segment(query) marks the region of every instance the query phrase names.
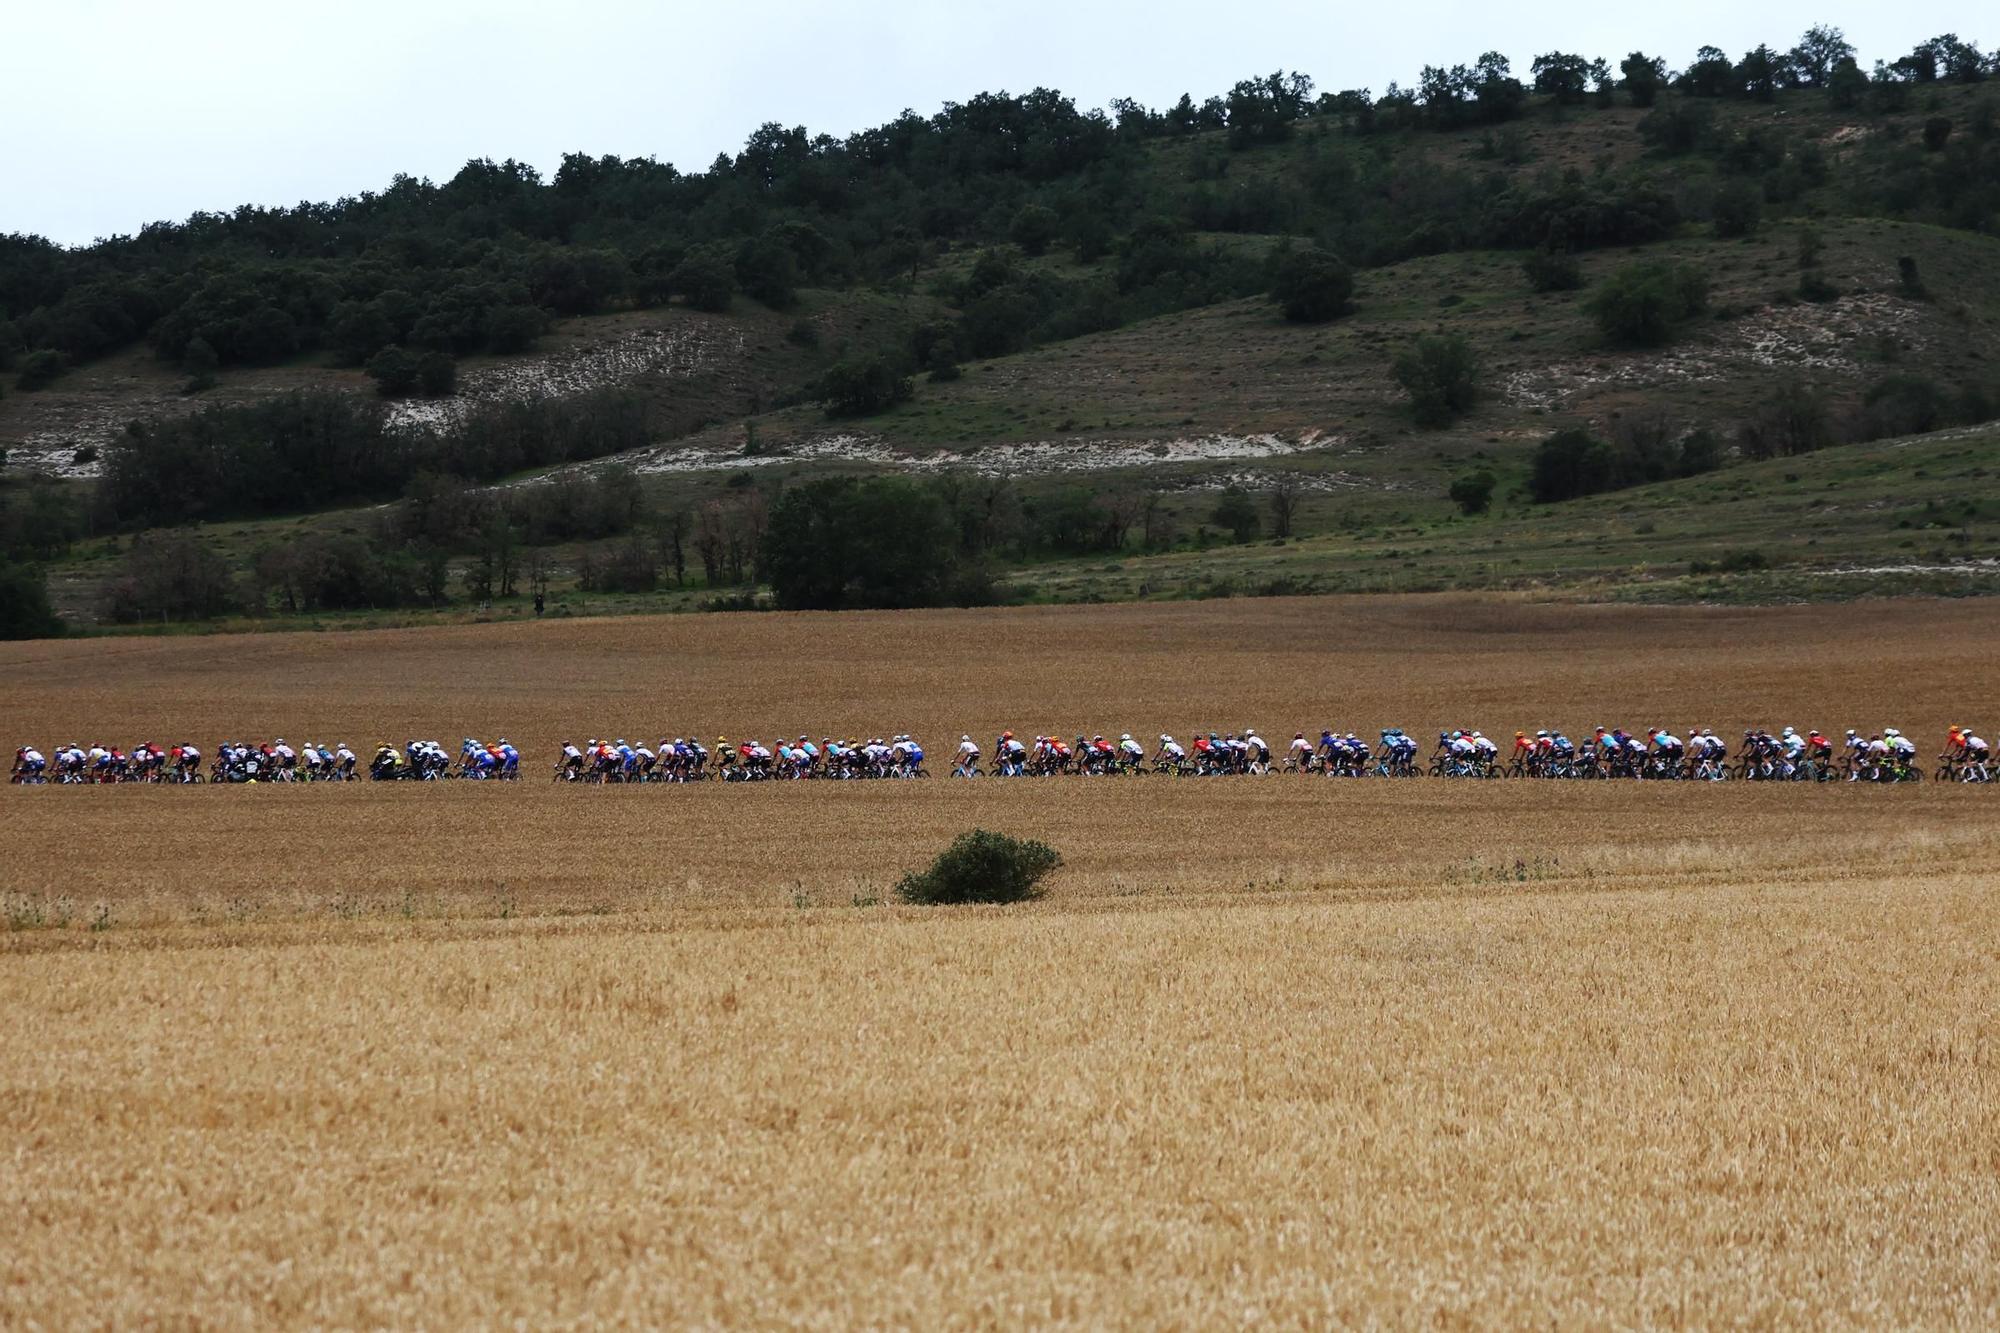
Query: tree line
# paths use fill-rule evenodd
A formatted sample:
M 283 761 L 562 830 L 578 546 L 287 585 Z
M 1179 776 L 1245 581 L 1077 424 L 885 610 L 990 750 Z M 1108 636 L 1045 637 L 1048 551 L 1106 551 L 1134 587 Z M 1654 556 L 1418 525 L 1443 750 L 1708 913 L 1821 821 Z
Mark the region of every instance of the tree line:
M 1370 265 L 1443 249 L 1512 245 L 1630 244 L 1676 221 L 1647 190 L 1621 179 L 1536 189 L 1487 208 L 1493 190 L 1477 173 L 1400 164 L 1385 145 L 1398 133 L 1505 126 L 1537 104 L 1563 109 L 1769 98 L 1789 89 L 1820 89 L 1838 105 L 1898 109 L 1912 87 L 1992 77 L 1997 58 L 1948 33 L 1865 72 L 1839 30 L 1816 26 L 1788 51 L 1761 46 L 1734 59 L 1707 45 L 1680 71 L 1641 51 L 1617 62 L 1554 50 L 1535 57 L 1523 78 L 1499 52 L 1456 66 L 1426 66 L 1412 85 L 1317 93 L 1309 76 L 1283 72 L 1239 82 L 1225 94 L 1156 109 L 1122 98 L 1105 111 L 1081 109 L 1059 92 L 989 93 L 837 139 L 769 123 L 700 172 L 649 159 L 569 154 L 550 177 L 519 161 L 474 160 L 442 184 L 400 175 L 385 189 L 327 203 L 200 214 L 72 250 L 23 234 L 0 238 L 0 364 L 28 391 L 56 381 L 67 367 L 143 340 L 200 390 L 222 366 L 270 364 L 313 350 L 369 370 L 388 394 L 449 391 L 452 357 L 529 349 L 554 318 L 678 300 L 699 310 L 725 310 L 738 294 L 784 309 L 802 287 L 903 281 L 955 246 L 1013 244 L 1031 256 L 1061 246 L 1087 262 L 1117 252 L 1115 283 L 1055 297 L 1031 289 L 1008 291 L 973 323 L 1054 337 L 1242 292 L 1225 259 L 1201 253 L 1189 233 L 1227 231 L 1310 235 L 1351 262 Z M 1318 121 L 1344 134 L 1307 157 L 1302 179 L 1228 180 L 1231 155 L 1285 140 Z M 1957 205 L 1907 183 L 1872 205 L 1913 215 Z M 1147 156 L 1152 141 L 1203 139 L 1182 179 Z M 1694 147 L 1700 117 L 1686 112 L 1654 127 L 1660 145 Z M 1953 179 L 1977 179 L 1984 158 L 1959 164 Z

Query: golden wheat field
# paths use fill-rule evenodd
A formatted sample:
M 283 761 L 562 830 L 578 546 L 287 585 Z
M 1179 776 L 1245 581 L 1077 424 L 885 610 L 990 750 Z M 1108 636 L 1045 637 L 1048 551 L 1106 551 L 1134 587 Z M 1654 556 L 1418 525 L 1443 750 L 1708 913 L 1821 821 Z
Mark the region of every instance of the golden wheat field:
M 10 742 L 287 737 L 351 742 L 507 734 L 527 752 L 525 783 L 282 789 L 50 788 L 0 790 L 0 996 L 10 1033 L 0 1052 L 0 1321 L 10 1325 L 898 1325 L 1987 1325 L 2000 1319 L 2000 791 L 1170 779 L 583 789 L 539 781 L 564 737 L 913 730 L 940 755 L 961 730 L 1186 730 L 1565 725 L 1901 725 L 1931 752 L 1949 722 L 1993 726 L 1995 612 L 1978 602 L 1755 610 L 1605 608 L 1444 597 L 815 617 L 731 616 L 344 634 L 0 645 L 0 733 Z M 893 880 L 972 825 L 1045 838 L 1065 855 L 1043 901 L 1017 908 L 896 906 Z

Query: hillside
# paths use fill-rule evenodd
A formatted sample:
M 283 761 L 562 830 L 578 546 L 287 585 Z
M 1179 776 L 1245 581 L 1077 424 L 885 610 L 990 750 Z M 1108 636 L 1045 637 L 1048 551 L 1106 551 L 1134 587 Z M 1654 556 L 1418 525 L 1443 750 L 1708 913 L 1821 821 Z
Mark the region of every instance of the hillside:
M 601 457 L 606 446 L 580 444 L 525 473 L 466 473 L 468 518 L 427 527 L 377 507 L 448 463 L 404 465 L 358 491 L 305 491 L 277 513 L 221 507 L 197 537 L 238 590 L 199 607 L 247 606 L 254 616 L 297 604 L 258 561 L 280 534 L 359 540 L 440 572 L 417 582 L 366 570 L 329 597 L 306 598 L 321 615 L 410 604 L 458 615 L 491 603 L 478 570 L 499 555 L 502 607 L 519 597 L 506 549 L 518 542 L 566 609 L 663 609 L 743 597 L 757 570 L 766 514 L 786 490 L 819 477 L 901 473 L 940 488 L 965 534 L 966 555 L 988 566 L 1007 596 L 1180 596 L 1308 577 L 1315 586 L 1375 586 L 1344 554 L 1308 572 L 1215 572 L 1216 506 L 1238 490 L 1261 514 L 1250 528 L 1361 557 L 1357 531 L 1456 522 L 1446 488 L 1469 473 L 1492 473 L 1496 540 L 1548 549 L 1528 583 L 1590 588 L 1555 547 L 1579 540 L 1588 505 L 1529 506 L 1529 473 L 1541 442 L 1575 428 L 1629 454 L 1700 435 L 1728 479 L 1772 451 L 1791 474 L 1845 476 L 1821 449 L 1841 442 L 1955 429 L 2000 412 L 2000 83 L 1893 74 L 1840 90 L 1703 88 L 1693 66 L 1642 105 L 1631 73 L 1583 99 L 1524 85 L 1499 113 L 1479 109 L 1484 67 L 1457 93 L 1300 101 L 1274 80 L 1193 121 L 1126 108 L 1114 125 L 1052 95 L 983 100 L 802 154 L 790 132 L 761 132 L 735 161 L 690 176 L 579 157 L 547 184 L 514 164 L 339 203 L 334 211 L 356 225 L 313 242 L 318 215 L 237 216 L 119 239 L 59 262 L 98 267 L 65 301 L 131 292 L 299 291 L 298 352 L 193 367 L 160 340 L 175 314 L 137 339 L 0 400 L 0 446 L 7 449 L 12 532 L 35 510 L 68 536 L 8 549 L 46 562 L 63 612 L 82 624 L 104 620 L 131 579 L 136 526 L 92 480 L 119 451 L 158 448 L 165 424 L 331 391 L 356 404 L 358 430 L 420 431 L 442 441 L 494 427 L 489 408 L 617 396 L 644 420 L 644 447 Z M 1610 337 L 1592 311 L 1635 265 L 1700 276 L 1703 304 L 1655 346 Z M 1397 381 L 1397 359 L 1431 338 L 1460 338 L 1477 364 L 1477 402 L 1420 425 Z M 1290 255 L 1336 252 L 1353 267 L 1352 297 L 1338 318 L 1293 322 L 1266 295 Z M 364 337 L 406 336 L 405 374 L 424 357 L 453 390 L 389 399 L 381 426 L 365 421 L 387 381 Z M 18 311 L 23 270 L 47 278 L 58 262 L 13 238 L 0 277 L 21 328 L 52 338 L 59 306 Z M 979 156 L 998 141 L 1076 130 L 1068 155 L 1034 162 Z M 1522 574 L 1459 559 L 1386 585 L 1512 582 Z M 835 417 L 821 402 L 835 379 L 909 387 Z M 1561 255 L 1571 274 L 1556 284 L 1533 281 L 1523 262 L 1537 253 Z M 464 217 L 506 218 L 490 238 L 445 243 Z M 1098 579 L 1081 573 L 1106 558 L 1169 573 Z M 539 324 L 523 351 L 499 345 L 511 317 Z M 977 536 L 963 509 L 974 482 L 989 488 Z M 147 619 L 215 614 L 167 599 Z M 254 222 L 270 259 L 245 260 L 242 239 Z M 616 550 L 634 569 L 606 585 L 600 570 Z M 1649 557 L 1686 564 L 1692 553 L 1648 544 Z M 503 510 L 514 535 L 496 539 L 490 517 Z

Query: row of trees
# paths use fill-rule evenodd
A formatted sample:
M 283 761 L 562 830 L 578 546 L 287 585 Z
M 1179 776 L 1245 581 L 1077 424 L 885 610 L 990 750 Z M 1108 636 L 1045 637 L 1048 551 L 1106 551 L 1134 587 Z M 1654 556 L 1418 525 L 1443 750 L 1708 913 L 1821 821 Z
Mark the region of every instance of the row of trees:
M 106 449 L 99 498 L 105 520 L 123 526 L 164 526 L 224 518 L 302 512 L 345 503 L 392 498 L 423 472 L 488 482 L 524 470 L 607 456 L 639 447 L 649 440 L 646 404 L 628 391 L 601 391 L 568 399 L 480 403 L 445 428 L 393 424 L 381 406 L 347 394 L 325 391 L 288 394 L 245 406 L 214 407 L 185 417 L 136 422 Z

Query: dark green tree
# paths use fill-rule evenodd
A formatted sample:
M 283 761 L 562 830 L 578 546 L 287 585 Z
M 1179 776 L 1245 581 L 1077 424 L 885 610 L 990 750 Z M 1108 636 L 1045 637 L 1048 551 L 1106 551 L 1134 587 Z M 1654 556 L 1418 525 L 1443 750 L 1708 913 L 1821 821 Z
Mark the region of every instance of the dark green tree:
M 1807 87 L 1827 87 L 1843 62 L 1852 63 L 1855 51 L 1840 29 L 1827 25 L 1815 25 L 1809 29 L 1790 53 L 1791 65 L 1801 85 Z
M 28 353 L 20 359 L 15 387 L 24 392 L 33 392 L 50 386 L 69 369 L 69 357 L 63 352 L 46 347 Z
M 759 556 L 762 576 L 769 582 L 782 608 L 823 610 L 874 607 L 895 608 L 940 605 L 949 600 L 958 583 L 956 534 L 944 506 L 932 492 L 900 477 L 822 479 L 787 489 L 772 508 Z
M 1472 409 L 1479 399 L 1480 365 L 1470 342 L 1460 334 L 1422 335 L 1411 348 L 1395 358 L 1394 375 L 1409 398 L 1416 424 L 1428 428 L 1443 427 Z
M 1530 482 L 1530 493 L 1538 503 L 1548 503 L 1596 494 L 1619 485 L 1617 457 L 1610 445 L 1581 429 L 1567 428 L 1552 435 L 1539 446 L 1534 456 Z
M 1717 237 L 1727 239 L 1747 237 L 1755 234 L 1761 222 L 1764 201 L 1762 189 L 1748 181 L 1733 181 L 1718 191 L 1714 205 L 1713 226 Z
M 1232 485 L 1225 488 L 1211 513 L 1211 521 L 1231 535 L 1232 541 L 1239 545 L 1246 544 L 1257 536 L 1260 526 L 1258 508 L 1252 496 L 1242 486 Z
M 1584 277 L 1580 264 L 1572 255 L 1556 250 L 1538 250 L 1523 261 L 1523 271 L 1532 289 L 1539 293 L 1548 293 L 1577 290 L 1584 286 Z
M 529 304 L 510 304 L 492 307 L 486 314 L 484 324 L 484 338 L 489 349 L 498 353 L 516 353 L 530 350 L 547 326 L 547 316 L 540 308 Z
M 1590 63 L 1583 57 L 1560 52 L 1552 52 L 1536 58 L 1531 65 L 1532 87 L 1537 94 L 1551 97 L 1560 105 L 1581 105 L 1589 89 Z
M 1318 247 L 1309 247 L 1285 252 L 1275 261 L 1271 299 L 1280 305 L 1287 321 L 1304 323 L 1325 322 L 1347 312 L 1355 285 L 1353 271 L 1336 256 Z
M 674 270 L 669 280 L 673 290 L 683 295 L 689 305 L 695 309 L 711 313 L 728 311 L 735 290 L 736 276 L 733 264 L 728 257 L 713 246 L 704 246 L 692 251 Z
M 418 389 L 421 377 L 421 363 L 418 356 L 399 346 L 389 346 L 381 349 L 370 358 L 365 367 L 366 372 L 375 382 L 378 393 L 385 397 L 403 397 Z
M 1599 286 L 1587 305 L 1606 337 L 1615 343 L 1633 346 L 1657 346 L 1669 342 L 1683 323 L 1707 308 L 1707 281 L 1704 273 L 1692 266 L 1650 261 L 1625 266 Z
M 1665 60 L 1636 51 L 1629 54 L 1620 64 L 1623 87 L 1632 106 L 1636 108 L 1651 108 L 1656 101 L 1660 90 L 1666 83 Z
M 48 596 L 45 578 L 40 570 L 32 566 L 12 563 L 0 556 L 0 640 L 11 640 L 59 637 L 64 631 L 64 624 L 54 613 Z
M 1488 511 L 1497 480 L 1490 470 L 1480 469 L 1454 479 L 1448 489 L 1448 497 L 1467 516 L 1482 514 Z
M 1870 78 L 1851 57 L 1837 62 L 1830 74 L 1826 85 L 1830 102 L 1837 110 L 1850 111 L 1860 107 L 1869 90 Z
M 1051 209 L 1042 205 L 1033 203 L 1023 206 L 1015 215 L 1009 227 L 1009 238 L 1026 254 L 1032 257 L 1044 254 L 1060 233 L 1061 225 L 1058 215 Z
M 886 356 L 876 356 L 842 361 L 828 370 L 819 383 L 818 397 L 828 415 L 835 417 L 855 417 L 878 413 L 909 399 L 913 393 L 912 378 Z

